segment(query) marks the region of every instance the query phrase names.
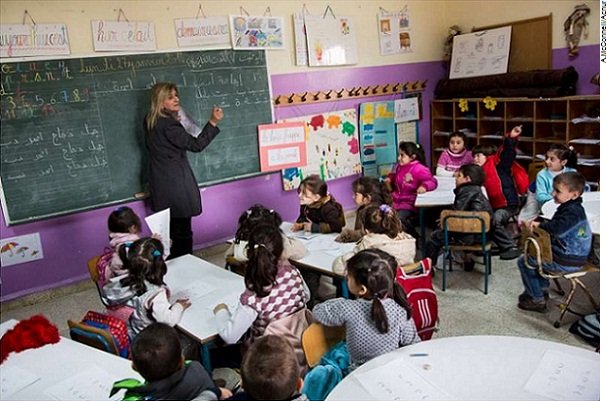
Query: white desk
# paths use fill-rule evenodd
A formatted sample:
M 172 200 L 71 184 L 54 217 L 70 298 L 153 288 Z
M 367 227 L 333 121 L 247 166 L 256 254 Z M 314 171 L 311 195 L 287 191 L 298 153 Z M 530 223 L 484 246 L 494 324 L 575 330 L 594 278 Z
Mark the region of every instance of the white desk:
M 586 212 L 587 217 L 589 221 L 592 233 L 595 234 L 600 235 L 600 192 L 596 191 L 597 192 L 585 192 L 581 195 L 583 200 L 582 205 Z M 543 205 L 541 209 L 542 215 L 540 216 L 550 220 L 555 213 L 558 206 L 552 199 Z
M 26 350 L 18 353 L 11 353 L 0 368 L 0 378 L 2 382 L 2 392 L 9 390 L 10 385 L 15 385 L 18 380 L 31 376 L 37 380 L 13 394 L 6 397 L 0 397 L 7 400 L 52 400 L 62 394 L 62 399 L 109 400 L 109 393 L 114 381 L 129 378 L 143 380 L 139 374 L 131 369 L 131 361 L 93 348 L 66 338 L 61 337 L 60 341 L 55 344 L 49 344 L 39 348 Z M 1 334 L 18 323 L 15 319 L 3 323 L 0 327 Z M 98 379 L 99 384 L 87 379 L 90 375 Z M 78 386 L 71 386 L 67 383 L 72 380 L 77 380 Z M 56 389 L 52 394 L 47 391 L 54 388 Z
M 327 400 L 351 400 L 356 399 L 375 400 L 400 399 L 417 400 L 425 399 L 482 400 L 534 400 L 555 399 L 574 400 L 577 385 L 585 385 L 586 391 L 593 395 L 589 399 L 599 399 L 599 354 L 580 348 L 562 344 L 529 338 L 498 336 L 464 336 L 431 340 L 411 345 L 373 359 L 350 374 L 330 393 Z M 551 389 L 553 394 L 542 393 Z M 410 356 L 413 354 L 423 354 L 426 356 Z
M 417 195 L 415 203 L 415 207 L 419 208 L 441 206 L 448 206 L 453 204 L 455 197 L 453 190 L 455 189 L 455 177 L 435 176 L 437 180 L 438 184 L 437 188 L 435 190 L 426 192 L 422 194 Z

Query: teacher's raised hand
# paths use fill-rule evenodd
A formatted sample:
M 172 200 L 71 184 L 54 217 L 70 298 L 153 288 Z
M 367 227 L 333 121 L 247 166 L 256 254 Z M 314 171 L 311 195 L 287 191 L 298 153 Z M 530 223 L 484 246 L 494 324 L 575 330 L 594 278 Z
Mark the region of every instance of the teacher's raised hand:
M 220 121 L 224 118 L 224 113 L 222 108 L 215 106 L 214 105 L 212 112 L 211 111 L 211 116 L 209 120 L 209 123 L 214 126 L 217 126 Z

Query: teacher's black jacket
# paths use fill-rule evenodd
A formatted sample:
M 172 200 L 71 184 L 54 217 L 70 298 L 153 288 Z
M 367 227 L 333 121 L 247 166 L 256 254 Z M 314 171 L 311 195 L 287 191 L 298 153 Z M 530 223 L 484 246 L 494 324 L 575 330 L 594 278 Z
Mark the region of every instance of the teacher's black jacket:
M 186 218 L 198 215 L 202 212 L 200 192 L 194 175 L 187 158 L 187 151 L 200 152 L 206 148 L 219 133 L 219 128 L 207 123 L 198 137 L 196 138 L 187 133 L 180 122 L 170 117 L 160 117 L 155 127 L 149 133 L 144 120 L 145 141 L 149 157 L 149 175 L 152 205 L 152 210 L 156 212 L 170 207 L 172 218 Z

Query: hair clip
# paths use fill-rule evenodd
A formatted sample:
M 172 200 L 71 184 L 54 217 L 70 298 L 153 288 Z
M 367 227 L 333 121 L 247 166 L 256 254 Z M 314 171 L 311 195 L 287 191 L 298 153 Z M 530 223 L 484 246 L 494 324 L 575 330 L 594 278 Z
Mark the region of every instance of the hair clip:
M 260 247 L 266 248 L 265 244 L 255 244 L 254 247 L 254 249 L 256 249 Z
M 574 147 L 571 145 L 569 145 L 569 149 L 570 151 L 574 151 Z
M 390 206 L 386 204 L 383 204 L 379 206 L 379 210 L 384 214 L 386 214 L 390 213 L 391 209 L 391 207 Z
M 152 252 L 152 256 L 157 257 L 161 256 L 162 255 L 160 251 L 157 249 L 156 249 Z
M 421 146 L 417 143 L 415 143 L 416 148 L 419 149 L 420 147 Z
M 246 211 L 247 217 L 250 217 L 252 213 L 252 211 L 253 210 L 249 209 Z
M 269 212 L 271 214 L 275 213 L 274 209 L 270 209 Z
M 373 298 L 379 298 L 380 296 L 381 295 L 377 292 L 376 291 L 373 295 Z

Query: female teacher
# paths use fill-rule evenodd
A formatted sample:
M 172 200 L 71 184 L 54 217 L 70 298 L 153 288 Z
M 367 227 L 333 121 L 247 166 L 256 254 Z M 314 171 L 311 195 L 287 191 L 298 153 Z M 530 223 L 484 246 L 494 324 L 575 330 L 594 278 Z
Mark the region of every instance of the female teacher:
M 188 161 L 186 151 L 202 152 L 220 132 L 217 125 L 223 118 L 223 110 L 217 107 L 213 108 L 210 119 L 197 137 L 191 136 L 180 122 L 180 104 L 178 90 L 174 83 L 156 83 L 151 90 L 151 104 L 149 112 L 144 121 L 145 141 L 149 156 L 149 173 L 152 208 L 156 212 L 170 207 L 170 234 L 172 242 L 169 259 L 193 252 L 193 238 L 191 218 L 202 213 L 200 192 L 194 175 Z

